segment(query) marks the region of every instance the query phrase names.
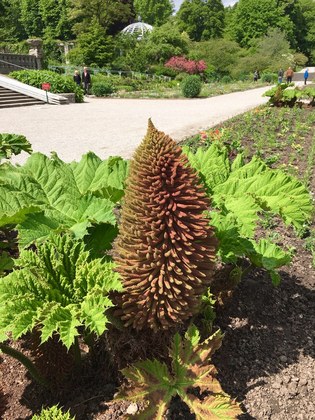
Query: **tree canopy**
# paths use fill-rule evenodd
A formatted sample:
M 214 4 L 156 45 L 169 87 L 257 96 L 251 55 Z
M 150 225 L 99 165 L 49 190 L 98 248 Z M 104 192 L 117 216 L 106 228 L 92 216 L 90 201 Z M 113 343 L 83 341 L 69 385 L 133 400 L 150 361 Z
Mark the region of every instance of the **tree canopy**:
M 178 25 L 181 30 L 187 32 L 190 38 L 195 41 L 206 40 L 213 38 L 218 38 L 222 36 L 224 28 L 224 7 L 221 0 L 184 0 L 177 14 Z
M 173 2 L 169 0 L 134 0 L 134 5 L 136 13 L 140 16 L 143 21 L 150 24 L 155 26 L 159 26 L 165 23 L 172 14 L 174 7 Z

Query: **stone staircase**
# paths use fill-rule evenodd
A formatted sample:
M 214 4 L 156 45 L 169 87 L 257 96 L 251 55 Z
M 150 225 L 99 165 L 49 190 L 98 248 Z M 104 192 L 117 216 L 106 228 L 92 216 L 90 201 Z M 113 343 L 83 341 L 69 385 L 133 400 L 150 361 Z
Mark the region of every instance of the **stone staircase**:
M 23 94 L 14 91 L 0 86 L 0 108 L 6 108 L 23 106 L 27 106 L 44 104 L 45 102 Z

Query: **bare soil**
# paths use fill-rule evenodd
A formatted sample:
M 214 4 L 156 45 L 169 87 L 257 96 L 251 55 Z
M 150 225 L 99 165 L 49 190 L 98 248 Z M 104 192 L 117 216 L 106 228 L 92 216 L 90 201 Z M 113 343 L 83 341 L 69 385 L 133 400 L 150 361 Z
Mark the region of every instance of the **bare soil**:
M 258 269 L 251 272 L 237 287 L 228 304 L 218 309 L 216 323 L 226 334 L 221 348 L 214 357 L 214 362 L 219 372 L 219 379 L 225 391 L 241 402 L 244 413 L 240 418 L 244 420 L 254 419 L 263 420 L 315 420 L 315 273 L 311 254 L 305 247 L 308 231 L 303 238 L 297 238 L 293 231 L 280 223 L 270 230 L 279 234 L 279 243 L 295 248 L 292 264 L 281 271 L 282 281 L 279 287 L 274 287 L 264 271 Z M 4 397 L 0 403 L 0 418 L 7 420 L 31 419 L 33 413 L 38 413 L 42 406 L 49 406 L 58 403 L 71 411 L 77 420 L 104 419 L 120 419 L 131 408 L 128 402 L 114 403 L 112 399 L 122 378 L 101 347 L 99 351 L 87 357 L 80 375 L 75 375 L 69 381 L 66 387 L 61 386 L 53 393 L 47 391 L 32 381 L 25 368 L 12 358 L 2 354 L 0 361 L 0 382 L 3 389 Z M 175 398 L 167 414 L 167 419 L 193 419 L 187 408 Z M 314 138 L 310 133 L 303 141 L 304 152 L 295 163 L 298 167 L 300 175 L 304 173 L 307 162 L 308 151 Z M 12 345 L 30 355 L 28 340 L 21 340 Z M 310 180 L 311 191 L 315 193 L 315 173 L 314 168 Z M 282 154 L 279 164 L 287 162 L 287 154 Z

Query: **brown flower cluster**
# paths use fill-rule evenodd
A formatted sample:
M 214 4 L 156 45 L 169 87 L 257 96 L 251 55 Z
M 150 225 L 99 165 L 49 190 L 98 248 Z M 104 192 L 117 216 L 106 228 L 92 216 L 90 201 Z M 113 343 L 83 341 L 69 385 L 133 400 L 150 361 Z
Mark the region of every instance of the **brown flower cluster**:
M 187 158 L 182 154 L 181 149 L 171 138 L 156 129 L 149 120 L 148 133 L 137 150 L 131 163 L 121 218 L 120 232 L 115 244 L 115 258 L 125 290 L 118 300 L 120 308 L 120 315 L 126 326 L 131 326 L 139 330 L 148 327 L 152 329 L 167 328 L 192 316 L 198 309 L 200 298 L 206 286 L 210 283 L 214 266 L 216 243 L 212 229 L 209 225 L 209 221 L 204 215 L 210 204 L 195 172 L 189 166 Z

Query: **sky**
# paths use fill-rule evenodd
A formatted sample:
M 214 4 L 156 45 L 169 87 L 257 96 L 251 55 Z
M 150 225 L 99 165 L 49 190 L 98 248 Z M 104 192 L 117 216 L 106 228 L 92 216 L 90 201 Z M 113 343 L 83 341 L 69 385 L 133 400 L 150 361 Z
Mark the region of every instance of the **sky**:
M 226 6 L 227 6 L 235 4 L 238 1 L 236 0 L 222 0 L 222 1 L 225 7 Z M 175 8 L 177 11 L 180 6 L 183 0 L 174 0 L 175 6 Z

